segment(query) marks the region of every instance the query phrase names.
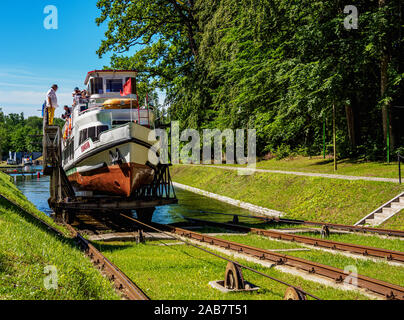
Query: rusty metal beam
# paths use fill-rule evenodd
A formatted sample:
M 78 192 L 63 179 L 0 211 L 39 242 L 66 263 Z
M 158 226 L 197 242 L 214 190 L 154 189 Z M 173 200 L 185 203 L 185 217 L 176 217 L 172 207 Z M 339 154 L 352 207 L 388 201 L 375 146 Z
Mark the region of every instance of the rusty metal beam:
M 240 231 L 249 232 L 278 240 L 289 241 L 311 245 L 317 247 L 335 250 L 345 251 L 365 256 L 369 256 L 381 258 L 384 258 L 390 261 L 394 261 L 404 263 L 404 252 L 390 250 L 353 244 L 321 239 L 275 231 L 248 227 L 244 226 L 226 223 L 222 223 L 198 219 L 192 218 L 185 218 L 188 220 L 202 223 L 207 225 L 226 228 L 228 229 Z
M 187 230 L 167 225 L 162 225 L 153 223 L 153 225 L 184 237 L 240 253 L 248 255 L 264 260 L 270 261 L 278 265 L 283 265 L 292 267 L 306 271 L 311 274 L 315 274 L 321 276 L 331 279 L 337 283 L 343 283 L 350 275 L 340 269 L 330 266 L 321 264 L 307 260 L 274 252 L 267 250 L 225 240 Z M 404 300 L 404 288 L 400 286 L 383 281 L 358 274 L 357 277 L 357 284 L 359 288 L 367 289 L 384 297 L 389 300 Z
M 82 250 L 88 255 L 95 265 L 99 267 L 102 271 L 108 275 L 111 280 L 115 283 L 116 288 L 122 291 L 127 296 L 129 300 L 150 300 L 150 298 L 135 284 L 115 265 L 109 260 L 78 232 L 70 225 L 66 225 L 76 240 Z
M 375 228 L 359 226 L 355 226 L 339 224 L 328 223 L 308 221 L 303 220 L 287 219 L 275 217 L 260 216 L 254 215 L 248 215 L 232 214 L 216 212 L 206 211 L 198 211 L 201 213 L 205 213 L 221 215 L 234 216 L 239 217 L 250 218 L 260 220 L 269 223 L 277 223 L 294 224 L 316 226 L 321 227 L 326 226 L 331 229 L 339 230 L 343 230 L 351 232 L 366 233 L 373 233 L 381 235 L 400 237 L 404 237 L 404 231 L 387 229 Z

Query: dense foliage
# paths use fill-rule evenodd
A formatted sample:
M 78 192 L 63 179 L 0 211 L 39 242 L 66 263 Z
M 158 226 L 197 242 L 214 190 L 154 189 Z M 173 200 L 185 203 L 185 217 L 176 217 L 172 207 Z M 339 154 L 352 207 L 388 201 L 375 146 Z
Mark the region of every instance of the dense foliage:
M 337 137 L 340 157 L 364 155 L 373 158 L 384 155 L 388 131 L 390 135 L 390 144 L 397 149 L 404 144 L 404 131 L 401 124 L 404 119 L 404 110 L 394 106 L 404 105 L 404 77 L 402 4 L 400 0 L 214 0 L 98 0 L 98 7 L 102 10 L 97 24 L 108 22 L 108 30 L 98 52 L 100 56 L 114 50 L 111 64 L 113 68 L 136 69 L 140 71 L 140 81 L 154 88 L 165 90 L 171 118 L 181 120 L 182 127 L 207 128 L 257 128 L 259 151 L 286 155 L 292 152 L 307 154 L 319 154 L 322 148 L 323 123 L 326 122 L 326 140 L 331 145 L 332 105 L 336 107 Z M 359 15 L 358 28 L 348 30 L 343 26 L 348 14 L 343 12 L 346 5 L 356 5 Z M 127 56 L 121 54 L 133 50 L 135 54 Z
M 0 155 L 8 155 L 9 151 L 16 152 L 42 152 L 42 133 L 43 119 L 39 117 L 30 117 L 25 119 L 23 113 L 19 114 L 13 114 L 5 115 L 0 108 Z M 59 125 L 63 125 L 63 121 L 59 119 L 55 119 L 55 123 Z

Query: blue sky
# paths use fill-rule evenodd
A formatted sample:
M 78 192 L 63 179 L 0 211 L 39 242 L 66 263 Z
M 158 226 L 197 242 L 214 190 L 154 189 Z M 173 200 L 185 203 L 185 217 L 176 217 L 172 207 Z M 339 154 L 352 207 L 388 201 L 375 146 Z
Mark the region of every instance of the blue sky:
M 59 87 L 58 96 L 60 106 L 71 103 L 71 94 L 75 86 L 84 87 L 83 82 L 88 71 L 101 68 L 109 63 L 109 55 L 99 59 L 96 53 L 107 26 L 98 27 L 95 22 L 95 18 L 100 14 L 96 6 L 97 0 L 18 0 L 0 0 L 0 40 L 2 44 L 0 51 L 0 106 L 5 113 L 19 113 L 24 112 L 25 116 L 40 115 L 40 109 L 45 98 L 45 93 L 53 83 L 57 83 Z M 58 30 L 47 30 L 44 26 L 44 20 L 48 15 L 44 13 L 44 8 L 48 5 L 54 5 L 58 10 Z M 60 115 L 62 111 L 60 107 L 56 114 Z

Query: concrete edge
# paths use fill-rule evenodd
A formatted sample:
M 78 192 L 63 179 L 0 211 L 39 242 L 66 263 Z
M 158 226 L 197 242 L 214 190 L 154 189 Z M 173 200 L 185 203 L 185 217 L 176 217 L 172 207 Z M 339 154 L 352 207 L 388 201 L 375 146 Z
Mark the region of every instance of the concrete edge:
M 173 183 L 174 187 L 176 187 L 188 191 L 207 197 L 235 206 L 241 208 L 248 210 L 248 211 L 268 216 L 273 217 L 281 217 L 285 215 L 285 213 L 278 211 L 262 207 L 249 203 L 234 199 L 224 196 L 209 192 L 204 190 L 174 182 Z

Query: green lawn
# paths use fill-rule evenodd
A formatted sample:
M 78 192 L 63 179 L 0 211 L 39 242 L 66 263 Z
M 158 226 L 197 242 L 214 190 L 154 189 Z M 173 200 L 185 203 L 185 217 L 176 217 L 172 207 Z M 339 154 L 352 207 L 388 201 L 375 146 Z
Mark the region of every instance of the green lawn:
M 10 179 L 11 177 L 2 172 L 0 172 L 0 194 L 14 203 L 18 205 L 30 213 L 38 217 L 54 227 L 63 233 L 67 235 L 69 234 L 68 230 L 63 226 L 56 224 L 53 219 L 46 215 L 35 207 L 32 203 L 28 201 L 24 194 L 18 189 Z
M 177 165 L 172 168 L 173 181 L 180 183 L 271 209 L 287 213 L 285 217 L 290 218 L 333 223 L 353 224 L 404 190 L 404 186 L 385 182 L 361 181 L 350 181 L 346 180 L 267 173 L 256 173 L 250 176 L 239 176 L 236 171 L 230 171 L 207 167 L 197 167 Z
M 357 176 L 373 177 L 394 178 L 398 179 L 398 162 L 392 162 L 389 164 L 382 162 L 372 162 L 357 160 L 342 160 L 338 161 L 338 170 L 334 172 L 334 166 L 332 157 L 324 160 L 322 156 L 310 157 L 306 157 L 298 156 L 279 160 L 274 159 L 261 161 L 257 163 L 257 168 L 262 169 L 288 171 L 293 171 L 313 173 L 334 174 Z M 228 165 L 231 166 L 238 166 L 236 165 Z
M 88 300 L 119 299 L 110 282 L 97 271 L 87 257 L 78 249 L 73 240 L 59 238 L 27 218 L 23 218 L 17 210 L 4 200 L 0 200 L 0 300 Z M 43 272 L 46 266 L 56 266 L 58 281 L 58 288 L 47 290 L 44 285 L 47 276 Z
M 193 300 L 282 300 L 286 289 L 285 286 L 248 271 L 244 271 L 244 278 L 248 281 L 260 286 L 261 290 L 257 293 L 222 293 L 208 286 L 210 281 L 223 280 L 227 262 L 194 248 L 185 245 L 169 246 L 156 246 L 156 242 L 138 245 L 130 243 L 98 243 L 98 248 L 110 259 L 116 264 L 154 300 L 174 300 L 178 299 Z M 306 280 L 300 277 L 287 274 L 277 270 L 268 268 L 249 262 L 237 259 L 241 263 L 247 265 L 276 278 L 298 286 L 323 299 L 338 300 L 360 300 L 368 298 L 357 292 L 339 290 Z
M 24 214 L 8 201 L 0 198 L 0 300 L 88 300 L 119 299 L 110 282 L 95 269 L 90 261 L 77 247 L 72 239 L 58 237 L 45 229 L 30 217 Z M 51 219 L 35 208 L 16 187 L 5 174 L 0 173 L 0 194 L 19 204 L 23 208 L 67 233 L 64 227 L 58 226 Z M 58 288 L 49 290 L 45 288 L 44 281 L 47 276 L 44 272 L 46 266 L 56 266 L 58 281 Z
M 401 230 L 404 231 L 404 210 L 401 211 L 393 217 L 380 226 L 380 228 L 391 229 Z

